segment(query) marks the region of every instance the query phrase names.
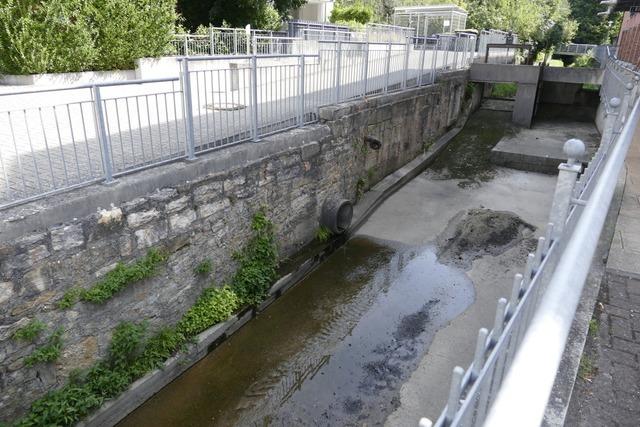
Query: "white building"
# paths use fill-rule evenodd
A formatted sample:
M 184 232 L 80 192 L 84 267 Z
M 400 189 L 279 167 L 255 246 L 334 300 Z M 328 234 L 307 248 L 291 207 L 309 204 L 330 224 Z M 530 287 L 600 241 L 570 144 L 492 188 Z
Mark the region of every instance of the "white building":
M 442 4 L 444 5 L 394 7 L 393 21 L 394 25 L 415 28 L 417 36 L 430 36 L 434 34 L 447 33 L 452 33 L 459 30 L 464 30 L 466 25 L 467 13 L 464 9 L 452 4 Z
M 316 22 L 328 22 L 334 5 L 334 0 L 306 0 L 308 2 L 293 12 L 293 19 Z

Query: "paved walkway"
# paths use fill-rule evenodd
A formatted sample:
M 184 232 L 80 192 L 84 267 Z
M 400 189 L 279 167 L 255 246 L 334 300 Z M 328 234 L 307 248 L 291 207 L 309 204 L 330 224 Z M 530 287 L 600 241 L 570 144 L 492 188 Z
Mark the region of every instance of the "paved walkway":
M 606 276 L 601 288 L 586 344 L 565 425 L 570 426 L 640 426 L 640 129 L 638 129 L 626 161 L 626 183 L 621 207 L 606 267 Z

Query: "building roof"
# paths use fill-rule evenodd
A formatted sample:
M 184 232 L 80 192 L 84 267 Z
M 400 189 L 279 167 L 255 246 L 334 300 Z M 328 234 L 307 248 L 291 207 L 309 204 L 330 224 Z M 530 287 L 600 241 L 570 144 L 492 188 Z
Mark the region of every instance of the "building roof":
M 412 6 L 394 7 L 394 13 L 422 13 L 445 12 L 450 12 L 452 11 L 467 14 L 466 10 L 456 5 L 452 4 L 440 4 L 442 5 L 418 6 Z
M 612 6 L 612 11 L 627 11 L 631 9 L 633 7 L 640 7 L 640 0 L 618 0 L 611 4 L 610 5 Z M 605 4 L 609 4 L 607 1 L 607 3 L 602 3 Z

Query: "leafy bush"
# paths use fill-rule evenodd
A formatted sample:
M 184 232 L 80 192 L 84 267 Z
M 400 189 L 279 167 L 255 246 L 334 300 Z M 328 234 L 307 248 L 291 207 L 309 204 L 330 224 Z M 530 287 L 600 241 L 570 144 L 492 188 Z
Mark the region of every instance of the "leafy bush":
M 214 325 L 229 318 L 234 311 L 238 309 L 240 301 L 235 292 L 228 287 L 224 287 L 220 289 L 211 287 L 206 289 L 191 308 L 187 311 L 177 325 L 177 330 L 186 337 L 192 337 Z
M 257 306 L 266 296 L 270 286 L 276 278 L 277 270 L 277 251 L 273 224 L 267 219 L 264 212 L 260 211 L 253 217 L 252 228 L 254 235 L 242 252 L 234 253 L 234 259 L 238 262 L 239 266 L 231 281 L 231 286 L 238 295 L 242 304 Z
M 0 73 L 15 74 L 29 74 L 51 72 L 79 71 L 91 68 L 97 54 L 93 41 L 93 34 L 89 22 L 86 17 L 88 11 L 87 0 L 3 0 L 0 4 Z
M 12 337 L 17 340 L 26 341 L 30 342 L 34 340 L 42 331 L 45 327 L 44 323 L 37 319 L 32 319 L 28 324 L 18 329 L 13 333 Z
M 373 16 L 373 9 L 369 6 L 359 2 L 354 4 L 346 6 L 336 5 L 332 10 L 330 20 L 333 24 L 339 21 L 346 21 L 344 22 L 354 21 L 363 24 L 370 22 Z
M 491 96 L 499 98 L 511 98 L 515 97 L 517 90 L 517 83 L 495 83 L 492 89 Z
M 585 55 L 581 55 L 576 57 L 572 65 L 572 67 L 582 68 L 587 67 L 596 67 L 597 65 L 597 60 L 591 54 L 587 54 Z
M 318 241 L 323 243 L 328 241 L 331 238 L 332 234 L 331 230 L 329 230 L 326 226 L 322 225 L 316 230 L 316 238 Z
M 136 58 L 161 55 L 169 50 L 176 19 L 175 0 L 3 0 L 0 5 L 0 73 L 17 74 L 29 74 L 51 72 L 73 72 L 89 70 L 131 69 Z
M 26 366 L 29 367 L 39 363 L 48 363 L 57 360 L 60 355 L 63 343 L 62 338 L 63 329 L 57 329 L 49 338 L 47 344 L 35 350 L 28 356 L 24 360 Z
M 157 266 L 167 259 L 166 255 L 156 249 L 151 249 L 144 258 L 130 265 L 118 263 L 114 269 L 107 273 L 105 277 L 87 290 L 80 293 L 80 299 L 88 302 L 100 304 L 110 299 L 113 295 L 129 285 L 150 277 L 155 274 Z
M 211 260 L 207 259 L 197 265 L 194 270 L 194 273 L 199 276 L 206 276 L 210 274 L 213 269 L 213 268 Z
M 176 21 L 175 0 L 94 0 L 91 22 L 96 30 L 95 43 L 97 54 L 95 65 L 98 69 L 129 69 L 133 67 L 135 59 L 146 57 L 155 57 L 166 53 L 172 39 L 174 26 Z

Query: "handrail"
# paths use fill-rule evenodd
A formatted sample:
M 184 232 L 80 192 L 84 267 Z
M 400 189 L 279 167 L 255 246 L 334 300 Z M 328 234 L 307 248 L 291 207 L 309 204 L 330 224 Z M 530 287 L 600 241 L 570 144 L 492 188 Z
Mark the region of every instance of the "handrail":
M 640 103 L 636 102 L 631 114 L 610 154 L 597 182 L 555 271 L 552 279 L 512 364 L 485 424 L 492 427 L 539 426 L 543 419 L 544 413 L 562 357 L 571 326 L 615 189 L 616 183 L 640 118 Z

